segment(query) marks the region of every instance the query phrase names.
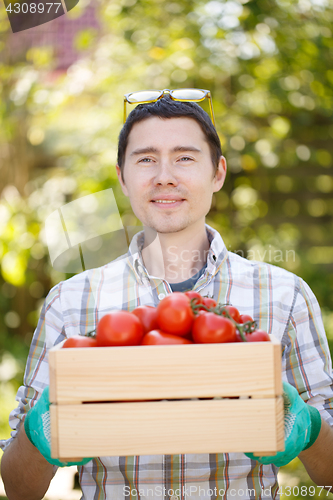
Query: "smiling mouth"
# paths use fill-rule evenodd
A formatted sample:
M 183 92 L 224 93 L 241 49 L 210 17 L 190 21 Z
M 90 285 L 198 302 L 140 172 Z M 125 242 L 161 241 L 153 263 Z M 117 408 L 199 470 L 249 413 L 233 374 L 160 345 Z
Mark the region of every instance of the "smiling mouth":
M 177 203 L 185 200 L 182 199 L 180 200 L 153 200 L 151 201 L 155 203 L 166 204 L 172 204 Z

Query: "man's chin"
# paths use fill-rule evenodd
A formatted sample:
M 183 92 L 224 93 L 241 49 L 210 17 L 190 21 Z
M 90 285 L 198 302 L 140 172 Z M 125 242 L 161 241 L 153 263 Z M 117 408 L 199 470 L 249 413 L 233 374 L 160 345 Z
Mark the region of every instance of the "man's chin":
M 187 223 L 176 223 L 171 221 L 167 223 L 158 223 L 144 224 L 144 229 L 148 228 L 150 230 L 154 231 L 159 234 L 168 234 L 177 233 L 186 229 L 190 225 Z

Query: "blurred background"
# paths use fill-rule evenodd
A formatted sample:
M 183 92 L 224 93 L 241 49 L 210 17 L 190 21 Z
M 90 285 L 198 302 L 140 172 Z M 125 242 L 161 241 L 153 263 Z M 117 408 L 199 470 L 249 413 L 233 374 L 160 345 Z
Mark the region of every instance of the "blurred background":
M 311 287 L 320 302 L 331 350 L 333 346 L 333 75 L 333 5 L 331 0 L 101 0 L 80 0 L 79 4 L 66 15 L 44 25 L 17 33 L 11 32 L 4 4 L 0 1 L 0 380 L 0 438 L 9 437 L 8 415 L 15 404 L 16 390 L 21 383 L 28 350 L 44 298 L 53 285 L 71 276 L 51 267 L 44 230 L 45 219 L 55 210 L 78 198 L 112 187 L 124 226 L 140 225 L 119 188 L 115 169 L 117 141 L 123 118 L 123 94 L 134 90 L 191 87 L 209 89 L 212 94 L 217 127 L 228 166 L 227 180 L 221 192 L 215 194 L 207 223 L 220 231 L 228 249 L 251 259 L 262 260 L 289 270 L 301 276 Z M 282 483 L 291 486 L 290 498 L 298 498 L 303 485 L 304 498 L 324 497 L 308 478 L 302 465 L 297 459 L 280 471 Z M 70 493 L 58 492 L 52 498 L 70 498 Z

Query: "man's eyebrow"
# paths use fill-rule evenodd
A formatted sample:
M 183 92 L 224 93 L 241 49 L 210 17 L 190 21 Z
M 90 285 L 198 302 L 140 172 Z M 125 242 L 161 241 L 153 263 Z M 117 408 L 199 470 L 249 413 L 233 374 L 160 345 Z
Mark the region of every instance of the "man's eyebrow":
M 141 148 L 137 149 L 130 153 L 130 156 L 133 156 L 143 154 L 154 153 L 158 153 L 159 151 L 157 148 L 153 147 L 143 147 L 145 148 Z M 172 152 L 185 152 L 190 151 L 202 153 L 201 149 L 197 148 L 193 146 L 175 146 L 172 150 Z
M 201 149 L 198 148 L 193 146 L 177 146 L 172 150 L 175 152 L 184 152 L 188 151 L 199 152 L 201 153 L 202 152 Z
M 158 149 L 154 147 L 143 147 L 145 148 L 140 148 L 135 150 L 132 152 L 131 152 L 130 156 L 138 155 L 142 154 L 153 153 L 158 153 Z

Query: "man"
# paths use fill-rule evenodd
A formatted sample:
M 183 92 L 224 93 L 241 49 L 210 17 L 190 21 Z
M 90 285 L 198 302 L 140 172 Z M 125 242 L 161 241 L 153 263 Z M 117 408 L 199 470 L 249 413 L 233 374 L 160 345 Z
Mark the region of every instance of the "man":
M 163 456 L 99 457 L 80 464 L 80 481 L 84 499 L 130 499 L 138 493 L 141 498 L 188 499 L 242 498 L 278 498 L 277 465 L 288 462 L 298 454 L 312 479 L 319 485 L 333 486 L 333 401 L 331 360 L 318 304 L 311 290 L 301 279 L 286 271 L 264 263 L 248 261 L 227 250 L 219 233 L 204 223 L 210 207 L 213 193 L 222 189 L 226 173 L 226 161 L 222 155 L 218 136 L 208 116 L 197 104 L 175 102 L 165 95 L 155 102 L 139 105 L 129 116 L 119 138 L 117 174 L 124 193 L 129 199 L 134 212 L 144 225 L 145 230 L 133 239 L 127 256 L 100 268 L 84 272 L 54 287 L 47 297 L 31 346 L 23 385 L 18 394 L 19 407 L 12 412 L 13 439 L 1 445 L 6 449 L 2 461 L 2 474 L 9 500 L 34 500 L 42 498 L 56 469 L 38 450 L 42 450 L 39 439 L 32 436 L 39 425 L 31 425 L 41 401 L 46 400 L 48 381 L 47 350 L 68 336 L 92 330 L 98 321 L 110 308 L 132 310 L 140 304 L 155 305 L 171 291 L 194 289 L 222 303 L 229 302 L 245 314 L 251 314 L 261 327 L 281 340 L 283 348 L 282 364 L 286 395 L 285 421 L 291 423 L 286 430 L 286 452 L 280 452 L 279 457 L 264 457 L 259 460 L 240 453 Z M 295 405 L 301 410 L 289 411 Z

